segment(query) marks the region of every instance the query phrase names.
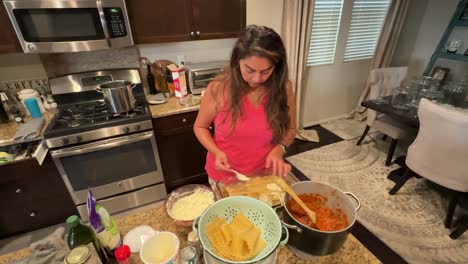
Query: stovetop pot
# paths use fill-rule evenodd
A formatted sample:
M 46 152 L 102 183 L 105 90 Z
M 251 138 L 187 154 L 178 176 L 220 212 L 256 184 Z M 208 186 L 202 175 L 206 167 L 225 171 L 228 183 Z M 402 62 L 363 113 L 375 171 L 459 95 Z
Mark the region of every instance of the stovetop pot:
M 109 112 L 119 114 L 128 112 L 135 108 L 135 99 L 133 93 L 133 89 L 136 85 L 128 81 L 122 80 L 116 80 L 100 85 L 97 91 L 102 93 L 107 106 Z

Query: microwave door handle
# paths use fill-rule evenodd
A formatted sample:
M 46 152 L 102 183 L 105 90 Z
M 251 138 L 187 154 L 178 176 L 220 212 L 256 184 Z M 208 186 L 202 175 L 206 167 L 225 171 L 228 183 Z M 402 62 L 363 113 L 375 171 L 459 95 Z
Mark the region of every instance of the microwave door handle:
M 154 136 L 153 132 L 146 132 L 136 136 L 134 135 L 130 136 L 126 136 L 122 138 L 106 140 L 103 142 L 96 143 L 92 143 L 87 145 L 78 146 L 67 149 L 63 149 L 54 151 L 51 151 L 51 155 L 53 158 L 57 158 L 77 155 L 102 150 L 113 148 L 119 146 L 133 143 L 145 140 L 150 138 Z
M 97 0 L 96 3 L 97 3 L 97 7 L 99 14 L 101 23 L 106 41 L 108 47 L 110 48 L 111 46 L 110 35 L 108 29 L 106 18 L 103 9 L 102 4 L 102 0 Z

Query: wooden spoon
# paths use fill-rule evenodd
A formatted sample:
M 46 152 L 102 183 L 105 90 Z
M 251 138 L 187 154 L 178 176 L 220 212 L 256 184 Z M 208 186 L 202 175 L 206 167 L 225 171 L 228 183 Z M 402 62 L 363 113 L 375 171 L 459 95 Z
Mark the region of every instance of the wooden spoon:
M 284 180 L 280 177 L 278 177 L 276 181 L 284 191 L 286 191 L 299 205 L 306 213 L 315 225 L 316 221 L 316 213 L 309 209 L 303 202 L 299 197 Z

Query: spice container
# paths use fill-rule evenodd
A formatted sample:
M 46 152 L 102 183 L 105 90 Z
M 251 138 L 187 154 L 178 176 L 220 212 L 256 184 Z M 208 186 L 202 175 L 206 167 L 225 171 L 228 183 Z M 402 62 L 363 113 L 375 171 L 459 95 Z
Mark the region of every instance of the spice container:
M 191 231 L 188 235 L 187 239 L 188 243 L 189 246 L 194 247 L 199 255 L 202 255 L 203 251 L 203 246 L 200 241 L 198 236 L 198 232 L 196 231 Z
M 181 250 L 179 262 L 181 264 L 198 264 L 199 262 L 199 256 L 196 249 L 195 248 L 191 246 L 188 246 Z
M 115 254 L 114 252 L 115 257 L 119 264 L 129 264 L 129 258 L 131 254 L 130 249 L 128 245 L 122 245 L 116 249 Z

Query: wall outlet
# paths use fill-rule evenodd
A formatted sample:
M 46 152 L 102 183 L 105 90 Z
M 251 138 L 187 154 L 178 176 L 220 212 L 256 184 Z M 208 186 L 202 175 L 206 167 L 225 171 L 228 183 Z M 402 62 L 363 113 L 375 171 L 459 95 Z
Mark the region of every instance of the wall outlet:
M 177 56 L 178 64 L 179 66 L 183 64 L 185 64 L 186 60 L 186 59 L 185 55 L 179 55 Z

